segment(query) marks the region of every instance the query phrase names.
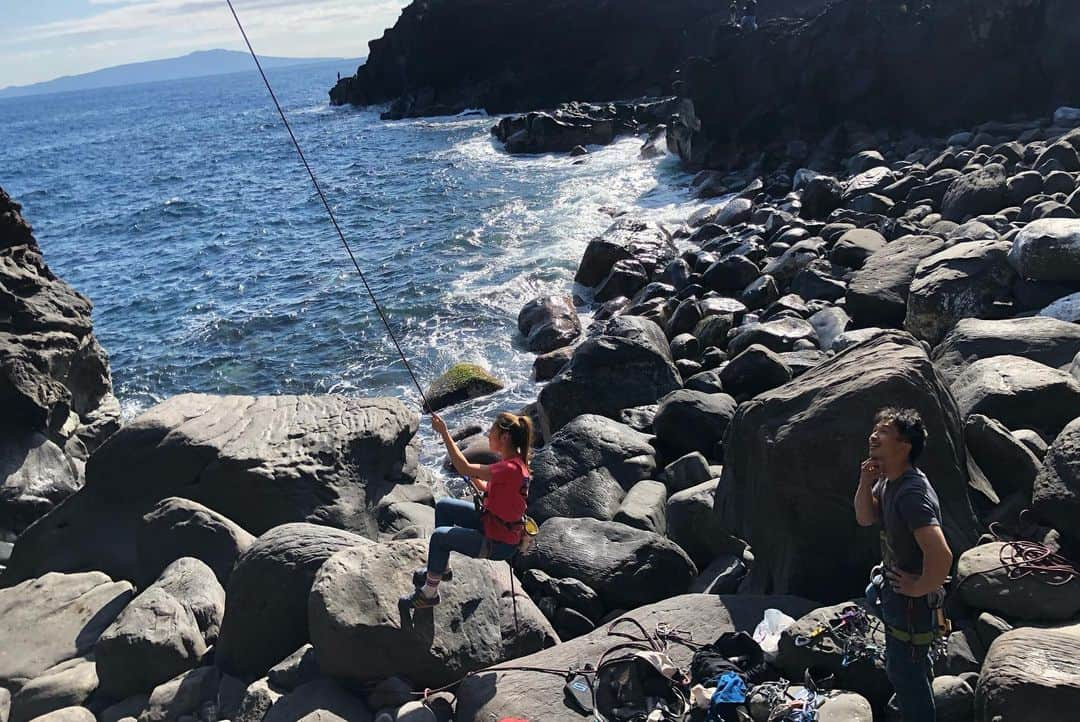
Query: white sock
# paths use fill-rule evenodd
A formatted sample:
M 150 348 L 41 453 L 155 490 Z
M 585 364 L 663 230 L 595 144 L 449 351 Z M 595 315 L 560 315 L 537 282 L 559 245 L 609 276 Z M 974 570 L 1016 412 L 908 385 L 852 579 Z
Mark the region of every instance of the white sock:
M 428 576 L 425 585 L 420 589 L 424 597 L 430 599 L 434 598 L 438 593 L 438 587 L 441 580 L 435 580 L 430 576 Z

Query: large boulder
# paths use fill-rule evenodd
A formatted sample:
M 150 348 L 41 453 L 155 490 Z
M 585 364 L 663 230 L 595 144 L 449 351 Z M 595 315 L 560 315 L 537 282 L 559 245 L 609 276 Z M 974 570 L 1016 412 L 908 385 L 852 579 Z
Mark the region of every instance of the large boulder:
M 980 169 L 956 178 L 949 186 L 942 203 L 942 214 L 944 218 L 958 223 L 980 215 L 996 213 L 1004 208 L 1006 204 L 1007 178 L 1005 169 L 1001 164 L 991 163 Z
M 833 246 L 830 252 L 830 260 L 837 264 L 853 269 L 859 269 L 864 265 L 867 259 L 875 253 L 884 249 L 887 245 L 886 239 L 875 230 L 857 228 L 844 232 Z
M 1049 218 L 1032 222 L 1023 228 L 1015 237 L 1008 259 L 1020 276 L 1027 279 L 1046 281 L 1080 281 L 1080 220 L 1071 218 Z
M 538 409 L 544 438 L 548 438 L 576 417 L 583 414 L 597 414 L 615 419 L 623 409 L 655 403 L 666 394 L 681 387 L 682 379 L 672 359 L 668 342 L 661 328 L 654 322 L 640 317 L 620 316 L 608 322 L 599 335 L 591 338 L 577 347 L 569 364 L 541 390 L 538 400 Z
M 50 669 L 24 686 L 11 700 L 10 722 L 27 722 L 40 716 L 68 707 L 84 705 L 91 696 L 99 687 L 98 676 L 94 659 L 76 658 Z
M 740 405 L 725 439 L 725 465 L 715 504 L 728 530 L 753 546 L 755 561 L 744 590 L 795 593 L 824 601 L 840 601 L 862 593 L 869 569 L 880 559 L 877 531 L 858 527 L 851 509 L 851 496 L 875 413 L 884 406 L 899 405 L 918 410 L 929 433 L 929 443 L 919 465 L 928 475 L 941 500 L 945 533 L 955 553 L 970 548 L 977 538 L 977 524 L 968 495 L 969 481 L 960 414 L 920 344 L 906 333 L 886 332 L 840 353 L 791 382 Z M 844 554 L 820 554 L 820 549 L 844 549 Z M 970 481 L 985 486 L 985 480 L 979 477 Z
M 475 722 L 512 717 L 549 722 L 580 722 L 583 716 L 565 702 L 564 676 L 515 671 L 508 667 L 526 667 L 564 669 L 600 659 L 607 650 L 628 641 L 624 633 L 636 639 L 641 634 L 634 625 L 627 623 L 615 627 L 616 634 L 610 634 L 606 626 L 574 640 L 503 665 L 507 670 L 497 666 L 466 679 L 459 688 L 456 715 L 457 722 Z M 623 618 L 633 619 L 651 633 L 660 624 L 687 634 L 695 644 L 709 644 L 724 632 L 739 631 L 752 632 L 763 616 L 765 609 L 776 608 L 796 618 L 813 608 L 813 603 L 796 597 L 743 595 L 729 596 L 694 594 L 679 596 L 626 613 Z M 684 669 L 688 669 L 692 654 L 691 648 L 673 642 L 667 649 L 672 661 Z
M 667 527 L 666 516 L 666 507 L 668 496 L 668 489 L 664 483 L 650 479 L 646 479 L 636 483 L 629 489 L 612 521 L 665 536 Z
M 990 648 L 980 674 L 976 694 L 976 722 L 992 722 L 996 720 L 1011 722 L 1042 722 L 1050 715 L 1068 719 L 1080 704 L 1080 631 L 1080 625 L 1075 623 L 1051 628 L 1019 628 L 1001 635 Z
M 96 719 L 93 713 L 87 708 L 79 706 L 71 706 L 50 712 L 35 718 L 30 722 L 95 722 Z
M 425 565 L 427 542 L 411 540 L 356 547 L 337 553 L 324 564 L 312 587 L 308 610 L 312 640 L 323 674 L 369 683 L 391 676 L 402 676 L 423 687 L 435 687 L 505 659 L 501 607 L 496 576 L 508 574 L 506 565 L 454 556 L 454 579 L 440 586 L 441 604 L 432 611 L 416 610 L 400 603 L 400 598 L 413 590 L 412 571 Z M 544 619 L 527 597 L 518 597 L 518 618 Z M 518 650 L 524 655 L 543 649 L 542 639 L 534 648 Z M 375 648 L 381 651 L 376 656 L 369 652 Z
M 1072 360 L 1080 351 L 1080 325 L 1040 316 L 1029 318 L 994 320 L 963 319 L 955 327 L 934 350 L 932 355 L 935 365 L 948 383 L 952 383 L 970 364 L 980 359 L 1004 355 L 1019 356 L 1060 369 L 1067 369 Z
M 1027 428 L 1039 431 L 1049 438 L 1055 437 L 1077 414 L 1080 404 L 1080 382 L 1068 373 L 1022 357 L 1009 355 L 981 359 L 968 366 L 950 386 L 962 416 L 978 413 L 997 419 L 1010 428 Z
M 132 598 L 134 588 L 127 582 L 114 582 L 99 571 L 79 574 L 48 574 L 0 591 L 0 684 L 10 692 L 16 693 L 28 682 L 60 663 L 90 654 L 101 633 L 110 625 Z
M 958 321 L 964 318 L 984 318 L 999 315 L 1011 300 L 1011 288 L 1015 274 L 1007 262 L 1008 242 L 983 240 L 958 244 L 925 259 L 918 266 L 909 291 L 904 328 L 917 337 L 934 345 L 940 342 Z
M 657 601 L 686 589 L 697 574 L 697 569 L 685 552 L 671 541 L 656 534 L 614 522 L 586 519 L 552 518 L 544 522 L 530 550 L 519 558 L 523 568 L 536 568 L 556 578 L 571 577 L 579 580 L 596 591 L 608 609 L 630 609 Z
M 1080 324 L 1080 291 L 1060 298 L 1044 308 L 1040 311 L 1040 315 L 1075 324 Z
M 518 315 L 518 327 L 526 342 L 526 347 L 534 353 L 543 354 L 571 344 L 580 336 L 582 327 L 571 297 L 565 296 L 546 296 L 535 299 L 524 306 Z
M 713 508 L 719 479 L 714 479 L 672 494 L 668 499 L 666 511 L 668 537 L 687 553 L 699 569 L 704 569 L 720 554 L 741 552 L 746 545 L 727 534 Z
M 107 355 L 94 336 L 90 301 L 57 276 L 48 268 L 31 228 L 21 215 L 21 207 L 0 187 L 0 318 L 4 319 L 0 334 L 0 407 L 5 411 L 0 423 L 6 431 L 53 433 L 57 439 L 79 436 L 90 450 L 119 426 L 119 407 L 113 396 Z
M 418 471 L 418 415 L 394 398 L 365 399 L 336 396 L 215 396 L 184 393 L 157 405 L 112 436 L 88 461 L 85 487 L 24 533 L 2 578 L 8 584 L 49 571 L 103 570 L 115 578 L 137 578 L 136 534 L 144 516 L 164 498 L 178 495 L 202 504 L 256 535 L 288 522 L 309 521 L 349 529 L 374 539 L 377 534 L 376 503 L 398 483 L 413 483 Z
M 199 664 L 208 647 L 216 641 L 225 609 L 225 593 L 210 567 L 196 559 L 185 557 L 170 564 L 158 580 L 139 594 L 100 637 L 95 647 L 100 686 L 104 693 L 117 700 L 148 691 Z
M 1036 515 L 1063 535 L 1075 539 L 1080 538 L 1080 408 L 1077 408 L 1077 417 L 1065 427 L 1052 443 L 1034 482 L 1033 511 Z
M 176 560 L 185 557 L 198 559 L 210 567 L 221 585 L 226 585 L 236 560 L 256 538 L 224 516 L 195 502 L 177 497 L 168 497 L 160 502 L 154 509 L 144 516 L 136 534 L 138 573 L 137 579 L 141 587 L 146 587 L 156 579 L 166 567 Z
M 961 555 L 957 564 L 957 582 L 955 586 L 965 603 L 973 609 L 988 611 L 1012 619 L 1048 621 L 1068 620 L 1080 613 L 1080 578 L 1074 578 L 1062 583 L 1053 572 L 1016 573 L 1015 566 L 1023 561 L 1023 557 L 1006 542 L 992 542 L 974 547 Z
M 1002 423 L 980 414 L 972 414 L 966 418 L 964 430 L 965 443 L 973 459 L 984 473 L 998 495 L 1003 498 L 1017 492 L 1030 493 L 1041 463 L 1039 458 L 1019 439 L 1012 434 Z
M 778 354 L 763 346 L 754 344 L 734 358 L 720 370 L 719 377 L 723 387 L 737 402 L 745 401 L 761 393 L 790 381 L 793 375 L 791 369 Z
M 215 666 L 203 666 L 186 672 L 154 688 L 150 695 L 145 707 L 139 716 L 138 722 L 169 722 L 178 721 L 185 716 L 194 717 L 199 714 L 206 703 L 216 701 L 221 679 L 220 671 Z
M 276 701 L 263 718 L 263 722 L 370 722 L 372 715 L 360 698 L 351 693 L 332 679 L 318 679 L 303 685 Z
M 650 437 L 625 425 L 601 416 L 583 415 L 576 418 L 557 432 L 548 444 L 535 454 L 531 467 L 532 477 L 529 493 L 529 514 L 541 522 L 551 517 L 591 517 L 610 521 L 616 514 L 626 492 L 637 482 L 654 476 L 656 463 Z
M 903 236 L 868 256 L 860 269 L 855 272 L 849 283 L 846 306 L 847 311 L 858 326 L 899 327 L 905 318 L 909 291 L 917 269 L 922 260 L 934 255 L 946 247 L 946 242 L 936 236 Z
M 476 398 L 492 394 L 503 389 L 505 385 L 483 367 L 468 363 L 456 363 L 434 380 L 424 393 L 426 411 L 435 411 Z
M 240 677 L 259 676 L 309 640 L 307 607 L 310 590 L 319 568 L 338 550 L 372 543 L 363 537 L 333 528 L 303 523 L 294 523 L 274 528 L 263 535 L 238 559 L 227 588 L 225 613 L 215 653 L 215 663 L 227 673 Z
M 82 479 L 78 467 L 64 451 L 44 434 L 36 431 L 14 431 L 0 434 L 0 535 L 5 531 L 17 535 L 81 487 Z
M 667 265 L 676 256 L 676 249 L 668 235 L 657 225 L 630 218 L 621 218 L 587 245 L 575 276 L 575 282 L 587 287 L 595 287 L 605 280 L 618 262 L 632 260 L 638 263 L 648 278 L 659 269 Z
M 674 459 L 693 452 L 698 452 L 711 459 L 721 458 L 719 448 L 736 408 L 735 400 L 725 393 L 707 393 L 685 389 L 681 389 L 665 396 L 660 403 L 652 425 L 659 444 L 669 459 Z
M 736 356 L 756 343 L 778 353 L 794 351 L 801 342 L 810 342 L 816 346 L 818 341 L 816 331 L 809 322 L 801 318 L 784 317 L 758 324 L 745 324 L 728 344 L 729 355 Z

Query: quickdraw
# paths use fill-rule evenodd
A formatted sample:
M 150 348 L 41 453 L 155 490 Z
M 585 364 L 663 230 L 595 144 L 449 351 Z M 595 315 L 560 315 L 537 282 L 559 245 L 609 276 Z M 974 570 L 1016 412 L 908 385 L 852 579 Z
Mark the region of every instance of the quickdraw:
M 796 647 L 806 647 L 815 643 L 825 635 L 831 637 L 842 651 L 841 666 L 845 668 L 862 659 L 884 659 L 884 650 L 872 642 L 874 633 L 881 628 L 881 622 L 860 607 L 852 605 L 841 610 L 840 614 L 833 622 L 816 627 L 807 634 L 796 635 L 793 640 Z

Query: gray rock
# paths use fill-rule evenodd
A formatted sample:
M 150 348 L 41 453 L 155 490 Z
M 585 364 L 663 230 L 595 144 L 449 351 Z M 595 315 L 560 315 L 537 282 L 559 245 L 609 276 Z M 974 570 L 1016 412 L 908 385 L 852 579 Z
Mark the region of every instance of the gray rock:
M 730 536 L 713 510 L 714 500 L 719 479 L 714 479 L 673 494 L 669 497 L 667 505 L 668 537 L 686 552 L 701 570 L 719 555 L 741 552 L 745 547 L 744 543 Z
M 613 522 L 584 519 L 552 518 L 543 523 L 532 548 L 520 557 L 520 564 L 525 568 L 538 568 L 554 578 L 573 577 L 596 591 L 608 609 L 627 609 L 651 603 L 686 589 L 697 573 L 697 569 L 683 550 L 671 541 L 652 533 Z
M 4 640 L 4 653 L 0 655 L 0 686 L 16 694 L 24 685 L 62 662 L 87 656 L 92 650 L 99 636 L 113 621 L 133 596 L 133 587 L 127 582 L 113 582 L 99 571 L 79 574 L 50 574 L 7 588 L 0 588 L 0 639 Z
M 729 343 L 727 352 L 734 357 L 754 344 L 758 344 L 778 353 L 796 350 L 796 344 L 802 340 L 812 341 L 816 346 L 818 341 L 814 327 L 802 318 L 779 318 L 779 319 L 758 324 L 744 324 L 739 332 Z
M 1064 584 L 1055 585 L 1046 583 L 1046 576 L 1039 574 L 1013 577 L 1003 563 L 1003 542 L 993 542 L 975 547 L 962 554 L 957 565 L 957 584 L 964 602 L 973 609 L 989 611 L 1009 619 L 1021 619 L 1045 621 L 1068 620 L 1080 613 L 1080 579 L 1074 579 Z
M 595 591 L 579 580 L 571 578 L 557 579 L 536 568 L 526 570 L 522 577 L 522 585 L 533 597 L 550 597 L 561 607 L 575 610 L 591 621 L 598 622 L 604 614 L 603 604 Z
M 680 387 L 682 380 L 671 356 L 667 339 L 660 327 L 652 321 L 632 316 L 621 316 L 610 321 L 603 327 L 600 335 L 589 339 L 576 348 L 572 359 L 559 375 L 546 385 L 539 394 L 538 405 L 544 438 L 548 438 L 576 417 L 583 414 L 597 414 L 616 419 L 622 409 L 654 403 L 666 394 Z
M 506 574 L 505 565 L 455 556 L 453 581 L 440 588 L 442 603 L 430 613 L 402 605 L 399 598 L 413 590 L 412 571 L 424 567 L 428 544 L 421 541 L 398 541 L 381 544 L 359 546 L 337 553 L 324 564 L 312 586 L 308 614 L 311 636 L 323 674 L 367 683 L 393 675 L 403 676 L 422 686 L 436 687 L 503 659 L 502 609 L 497 586 L 492 582 L 497 569 Z M 526 596 L 518 600 L 518 617 L 542 617 L 541 613 Z M 373 648 L 381 651 L 377 656 L 366 653 Z
M 1080 381 L 1064 372 L 1019 356 L 994 356 L 976 361 L 966 368 L 950 386 L 962 416 L 978 413 L 997 419 L 1010 428 L 1033 428 L 1051 438 L 1055 436 L 1075 417 L 1080 405 Z
M 627 492 L 618 511 L 612 520 L 629 526 L 662 535 L 666 535 L 666 507 L 668 495 L 667 486 L 660 482 L 646 479 L 638 482 Z
M 273 687 L 266 678 L 261 678 L 248 686 L 241 700 L 240 705 L 233 722 L 261 722 L 276 702 L 283 696 L 284 692 Z
M 141 586 L 146 587 L 159 577 L 162 571 L 173 562 L 183 557 L 193 557 L 207 564 L 214 572 L 221 585 L 226 585 L 236 559 L 254 542 L 254 537 L 229 519 L 198 503 L 176 497 L 168 497 L 160 502 L 152 511 L 145 515 L 136 532 L 138 579 Z
M 965 422 L 965 443 L 974 460 L 984 472 L 996 492 L 1003 498 L 1017 492 L 1030 493 L 1041 462 L 1034 454 L 1001 423 L 980 414 L 971 414 Z
M 71 706 L 44 714 L 33 719 L 32 722 L 96 722 L 94 715 L 91 711 L 83 707 L 77 706 Z
M 818 711 L 818 722 L 872 722 L 874 718 L 872 706 L 868 700 L 862 696 L 853 692 L 832 690 L 826 693 L 824 702 Z
M 9 718 L 11 699 L 10 693 L 6 688 L 0 687 L 0 722 L 9 722 Z
M 1006 632 L 1012 630 L 1013 626 L 999 617 L 988 612 L 983 612 L 978 615 L 975 624 L 975 630 L 983 649 L 988 649 L 997 638 Z
M 11 700 L 10 722 L 25 722 L 64 708 L 84 705 L 98 687 L 98 677 L 93 659 L 77 658 L 60 664 L 48 670 L 25 685 Z
M 291 655 L 268 671 L 267 678 L 270 683 L 283 690 L 290 691 L 303 684 L 313 681 L 320 673 L 320 669 L 315 651 L 311 644 L 305 644 Z
M 723 595 L 736 593 L 739 585 L 747 572 L 747 566 L 741 557 L 733 554 L 719 554 L 701 573 L 691 585 L 688 591 L 694 593 Z
M 1059 299 L 1040 311 L 1040 315 L 1075 324 L 1080 323 L 1080 293 L 1074 293 Z
M 165 498 L 180 495 L 216 511 L 255 535 L 281 524 L 307 520 L 351 529 L 375 539 L 377 527 L 372 501 L 385 495 L 398 483 L 412 484 L 419 472 L 418 414 L 396 399 L 365 399 L 334 396 L 276 396 L 254 397 L 183 394 L 154 407 L 108 439 L 87 464 L 85 487 L 49 516 L 23 534 L 2 580 L 7 585 L 52 570 L 102 569 L 116 578 L 137 578 L 135 535 L 144 515 Z
M 699 452 L 691 452 L 667 465 L 664 470 L 664 479 L 671 493 L 680 492 L 712 478 L 709 464 L 706 458 Z
M 793 375 L 792 370 L 778 354 L 761 345 L 756 344 L 749 347 L 734 358 L 720 371 L 720 378 L 723 388 L 739 403 L 790 381 Z
M 391 677 L 376 683 L 368 696 L 368 705 L 374 709 L 397 708 L 414 699 L 412 683 L 400 677 Z
M 1011 287 L 1015 276 L 1006 259 L 1009 248 L 1008 241 L 974 241 L 953 246 L 923 260 L 918 266 L 909 291 L 904 328 L 917 337 L 936 346 L 958 321 L 964 318 L 987 318 L 1001 315 L 1011 299 Z
M 216 666 L 201 667 L 185 672 L 171 680 L 154 688 L 150 695 L 146 709 L 140 714 L 138 722 L 171 722 L 185 715 L 195 716 L 205 703 L 216 700 L 220 674 Z
M 1080 644 L 1080 625 L 1071 624 L 1047 629 L 1023 628 L 1008 632 L 999 637 L 990 648 L 979 678 L 975 704 L 977 720 L 1006 720 L 1010 722 L 1044 722 L 1049 710 L 1075 710 L 1080 702 L 1080 659 L 1076 652 Z
M 723 439 L 727 426 L 735 411 L 735 400 L 727 394 L 710 394 L 683 389 L 667 395 L 661 399 L 653 425 L 658 444 L 669 458 L 677 457 L 696 451 L 711 459 L 718 459 L 718 446 Z
M 38 431 L 21 431 L 4 433 L 0 439 L 0 528 L 18 534 L 80 488 L 82 481 L 78 468 L 62 449 Z
M 1051 218 L 1032 222 L 1023 228 L 1015 238 L 1009 256 L 1009 261 L 1022 278 L 1049 281 L 1080 281 L 1080 219 Z
M 801 217 L 810 220 L 823 220 L 827 217 L 842 204 L 843 186 L 837 179 L 829 176 L 819 175 L 809 180 L 803 191 L 800 213 Z
M 1032 510 L 1037 517 L 1058 530 L 1062 535 L 1073 539 L 1080 538 L 1080 409 L 1074 409 L 1078 414 L 1077 418 L 1070 422 L 1054 440 L 1035 479 Z
M 435 528 L 434 521 L 434 508 L 429 505 L 416 502 L 403 501 L 379 505 L 379 521 L 380 535 L 391 538 L 407 529 L 425 530 L 429 533 Z
M 569 346 L 568 346 L 543 354 L 537 356 L 533 363 L 534 377 L 536 381 L 547 381 L 554 377 L 563 370 L 570 360 L 573 354 L 574 348 Z
M 581 334 L 581 323 L 570 296 L 547 296 L 535 299 L 524 306 L 518 317 L 518 328 L 526 340 L 526 348 L 535 353 L 544 354 L 566 346 L 574 342 Z
M 278 700 L 270 709 L 264 719 L 265 722 L 371 722 L 372 716 L 362 700 L 345 689 L 336 681 L 328 679 L 320 679 L 305 684 Z
M 1056 368 L 1067 369 L 1074 356 L 1080 352 L 1080 326 L 1052 319 L 1037 316 L 1032 318 L 997 320 L 966 319 L 959 321 L 953 330 L 933 352 L 932 357 L 936 366 L 948 383 L 953 383 L 970 364 L 980 359 L 996 356 L 1020 356 Z
M 133 696 L 109 706 L 99 713 L 99 722 L 120 722 L 125 719 L 138 718 L 145 709 L 149 701 L 149 694 L 141 694 Z
M 798 241 L 777 258 L 770 261 L 762 270 L 763 274 L 768 275 L 775 279 L 778 284 L 786 284 L 791 282 L 798 274 L 802 270 L 821 257 L 825 250 L 825 242 L 819 238 L 809 238 Z
M 1014 437 L 1023 443 L 1041 462 L 1048 450 L 1048 445 L 1039 433 L 1030 429 L 1017 429 L 1012 432 Z
M 590 241 L 585 250 L 574 280 L 585 287 L 595 287 L 603 281 L 618 261 L 633 259 L 642 265 L 648 275 L 652 274 L 658 266 L 662 268 L 676 256 L 675 246 L 661 228 L 653 224 L 630 218 L 620 218 L 598 237 Z
M 363 537 L 336 529 L 310 524 L 286 524 L 271 530 L 260 537 L 238 560 L 228 585 L 225 613 L 215 653 L 215 663 L 229 674 L 240 677 L 261 675 L 309 640 L 308 621 L 308 597 L 315 577 L 322 564 L 337 551 L 371 543 Z
M 875 413 L 886 405 L 901 404 L 919 411 L 934 442 L 919 463 L 934 484 L 943 508 L 946 536 L 954 553 L 969 548 L 978 537 L 978 527 L 969 497 L 969 484 L 989 487 L 981 476 L 968 477 L 960 414 L 920 344 L 906 333 L 889 332 L 850 348 L 789 383 L 741 404 L 727 432 L 723 476 L 717 492 L 716 508 L 727 530 L 752 545 L 755 562 L 741 591 L 780 590 L 826 601 L 839 601 L 863 594 L 867 570 L 880 559 L 876 531 L 858 527 L 850 511 L 852 475 L 865 452 L 866 438 Z M 845 548 L 844 555 L 820 555 L 819 548 Z
M 1003 208 L 1006 202 L 1007 179 L 1004 166 L 993 162 L 978 170 L 955 179 L 949 186 L 942 202 L 942 214 L 945 219 L 954 221 L 959 223 L 976 216 L 995 213 Z
M 209 647 L 217 638 L 225 608 L 225 593 L 210 567 L 197 559 L 186 557 L 169 564 L 157 581 L 138 595 L 100 637 L 94 649 L 102 691 L 114 699 L 122 699 L 151 689 L 198 665 Z
M 584 415 L 576 418 L 560 430 L 545 447 L 535 454 L 531 467 L 532 475 L 529 498 L 529 513 L 539 521 L 555 516 L 591 516 L 602 519 L 611 519 L 618 510 L 626 491 L 638 481 L 655 476 L 656 466 L 651 438 L 627 426 L 600 416 Z
M 853 274 L 848 289 L 846 310 L 858 326 L 876 326 L 897 327 L 901 325 L 907 312 L 908 293 L 920 262 L 945 248 L 946 242 L 935 236 L 904 236 L 888 244 L 885 248 L 870 255 L 862 267 Z
M 525 715 L 548 722 L 580 722 L 582 716 L 564 703 L 564 678 L 557 675 L 519 673 L 494 667 L 464 681 L 459 689 L 455 720 L 459 722 L 477 722 Z M 790 615 L 799 616 L 813 607 L 811 602 L 791 597 L 722 596 L 701 594 L 678 596 L 623 615 L 638 621 L 645 629 L 652 630 L 659 621 L 691 634 L 694 640 L 712 640 L 725 631 L 751 631 L 760 622 L 765 608 L 776 607 Z M 625 637 L 608 634 L 606 627 L 550 649 L 510 662 L 507 666 L 524 666 L 563 669 L 582 660 L 597 660 L 607 649 L 627 641 Z M 669 649 L 673 662 L 685 668 L 689 666 L 692 651 L 676 644 Z M 637 636 L 636 628 L 629 624 L 620 624 L 616 629 Z
M 849 315 L 842 308 L 831 306 L 814 313 L 809 317 L 808 321 L 814 329 L 821 349 L 829 349 L 837 337 L 844 333 L 849 327 L 852 321 Z

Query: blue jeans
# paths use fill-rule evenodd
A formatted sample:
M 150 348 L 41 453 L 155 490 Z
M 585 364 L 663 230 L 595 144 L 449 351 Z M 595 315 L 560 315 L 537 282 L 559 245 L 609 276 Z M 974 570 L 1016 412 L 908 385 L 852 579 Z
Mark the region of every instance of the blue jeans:
M 929 645 L 914 645 L 896 638 L 886 632 L 885 670 L 893 687 L 905 722 L 933 722 L 936 715 L 932 684 L 934 674 Z M 934 612 L 929 608 L 926 598 L 911 598 L 896 593 L 886 582 L 881 589 L 871 584 L 867 589 L 867 599 L 886 625 L 915 634 L 926 633 L 934 629 Z
M 484 535 L 481 517 L 472 501 L 444 498 L 437 501 L 435 508 L 435 529 L 429 541 L 429 548 L 427 570 L 431 575 L 442 575 L 448 567 L 450 554 L 452 550 L 473 558 L 484 558 L 500 561 L 510 560 L 517 551 L 517 546 L 488 539 Z

